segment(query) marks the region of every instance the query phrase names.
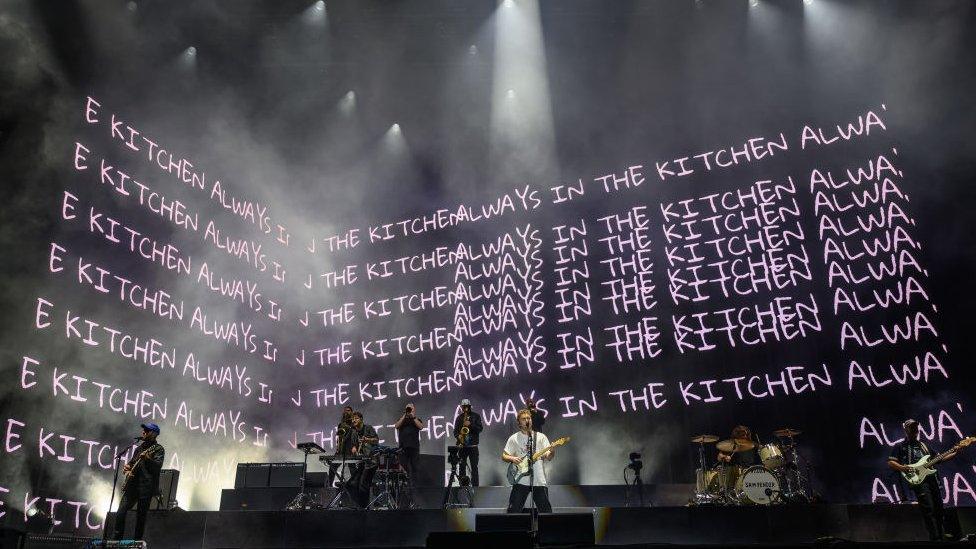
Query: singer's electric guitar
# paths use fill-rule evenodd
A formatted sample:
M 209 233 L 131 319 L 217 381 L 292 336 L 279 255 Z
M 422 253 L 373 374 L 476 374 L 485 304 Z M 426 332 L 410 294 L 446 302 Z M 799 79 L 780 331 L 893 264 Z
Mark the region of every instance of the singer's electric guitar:
M 913 486 L 921 484 L 926 478 L 935 472 L 935 465 L 945 460 L 948 455 L 968 446 L 976 441 L 976 437 L 968 437 L 963 439 L 957 444 L 949 450 L 941 453 L 934 457 L 924 456 L 915 463 L 908 465 L 909 470 L 901 473 L 907 482 Z
M 157 444 L 154 445 L 140 453 L 127 472 L 125 472 L 125 478 L 124 478 L 121 491 L 124 493 L 129 483 L 135 476 L 138 467 L 144 459 L 151 457 L 155 452 L 157 448 L 162 448 Z
M 519 464 L 509 463 L 507 474 L 508 481 L 513 485 L 518 483 L 521 479 L 529 475 L 529 469 L 532 463 L 537 461 L 549 450 L 565 444 L 570 441 L 570 437 L 562 437 L 553 442 L 547 447 L 535 453 L 531 456 L 526 456 Z

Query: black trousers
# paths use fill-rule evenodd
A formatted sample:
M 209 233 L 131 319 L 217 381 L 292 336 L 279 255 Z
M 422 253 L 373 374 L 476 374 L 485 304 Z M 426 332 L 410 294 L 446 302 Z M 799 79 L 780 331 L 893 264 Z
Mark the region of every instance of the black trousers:
M 464 477 L 467 473 L 467 466 L 470 462 L 471 474 L 470 472 L 471 485 L 476 487 L 479 486 L 479 471 L 478 467 L 479 459 L 479 450 L 477 446 L 465 446 L 460 449 L 459 454 L 460 475 Z
M 507 510 L 508 513 L 520 513 L 524 511 L 525 503 L 530 492 L 529 485 L 515 484 L 512 489 Z M 552 508 L 548 496 L 548 490 L 546 486 L 533 486 L 531 491 L 535 505 L 539 512 L 546 513 L 552 513 Z
M 115 521 L 114 534 L 113 538 L 117 540 L 123 539 L 127 512 L 136 506 L 137 511 L 137 519 L 133 539 L 142 540 L 144 536 L 146 521 L 150 505 L 151 496 L 142 494 L 137 490 L 129 490 L 123 493 L 116 516 Z
M 399 459 L 401 464 L 408 476 L 408 484 L 412 486 L 416 484 L 416 478 L 418 467 L 420 448 L 404 447 Z
M 355 499 L 358 506 L 362 508 L 366 508 L 370 502 L 370 498 L 373 478 L 377 469 L 376 465 L 369 466 L 357 465 L 353 472 L 348 484 L 349 491 Z
M 940 540 L 945 532 L 944 520 L 945 516 L 939 483 L 935 474 L 928 476 L 921 484 L 911 487 L 914 492 L 927 530 L 931 540 Z

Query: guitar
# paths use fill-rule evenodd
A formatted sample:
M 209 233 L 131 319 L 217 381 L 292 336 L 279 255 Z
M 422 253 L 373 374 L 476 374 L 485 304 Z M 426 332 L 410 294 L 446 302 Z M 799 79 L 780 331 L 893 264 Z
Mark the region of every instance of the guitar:
M 510 484 L 515 485 L 523 478 L 529 475 L 529 471 L 530 465 L 537 461 L 547 452 L 551 449 L 564 445 L 570 441 L 571 437 L 562 437 L 553 442 L 547 447 L 535 453 L 530 457 L 526 456 L 519 464 L 509 463 L 507 477 Z
M 915 486 L 920 484 L 929 476 L 935 472 L 935 465 L 945 460 L 948 455 L 966 447 L 976 441 L 976 437 L 966 437 L 949 450 L 939 454 L 934 457 L 924 456 L 915 463 L 908 465 L 909 470 L 901 473 L 904 478 L 910 485 Z
M 162 446 L 155 444 L 146 450 L 140 453 L 136 460 L 132 463 L 130 468 L 124 473 L 125 477 L 123 481 L 121 491 L 124 493 L 129 483 L 135 476 L 138 467 L 143 460 L 151 456 L 156 448 L 160 448 Z

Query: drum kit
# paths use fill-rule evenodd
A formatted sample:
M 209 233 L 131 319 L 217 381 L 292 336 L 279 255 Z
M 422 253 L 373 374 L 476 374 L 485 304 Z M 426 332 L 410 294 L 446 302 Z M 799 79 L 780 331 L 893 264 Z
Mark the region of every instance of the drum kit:
M 361 504 L 356 503 L 357 499 L 352 492 L 365 489 L 366 498 L 372 497 L 365 506 L 366 510 L 382 509 L 389 510 L 399 509 L 404 499 L 409 500 L 413 496 L 406 490 L 408 483 L 407 475 L 399 461 L 400 449 L 379 445 L 372 449 L 368 455 L 323 455 L 319 457 L 320 461 L 336 469 L 336 474 L 340 480 L 337 490 L 328 504 L 318 508 L 331 509 L 359 509 Z M 374 472 L 367 482 L 362 478 L 368 469 Z M 407 506 L 413 505 L 410 501 L 405 501 Z
M 761 444 L 745 438 L 733 438 L 721 440 L 715 435 L 702 434 L 691 438 L 690 442 L 699 445 L 699 467 L 696 471 L 696 489 L 691 505 L 765 505 L 789 503 L 803 503 L 811 501 L 809 469 L 805 472 L 801 470 L 801 459 L 795 439 L 802 431 L 784 427 L 773 432 L 776 442 Z M 710 468 L 706 467 L 705 447 L 713 443 L 721 454 L 732 455 L 758 450 L 760 463 L 747 466 L 734 464 L 735 458 L 726 464 L 721 462 Z

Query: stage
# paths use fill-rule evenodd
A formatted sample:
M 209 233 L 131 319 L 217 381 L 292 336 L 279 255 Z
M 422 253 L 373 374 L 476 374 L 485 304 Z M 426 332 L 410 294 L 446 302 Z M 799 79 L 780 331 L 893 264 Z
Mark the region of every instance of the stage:
M 835 538 L 860 542 L 909 542 L 927 539 L 918 510 L 914 505 L 860 505 L 821 504 L 813 505 L 758 507 L 587 507 L 577 508 L 557 507 L 554 514 L 583 513 L 592 521 L 595 546 L 614 546 L 654 544 L 694 545 L 751 545 L 812 544 L 818 539 Z M 467 508 L 451 510 L 431 509 L 385 511 L 152 511 L 145 537 L 152 549 L 367 547 L 425 547 L 429 534 L 440 532 L 474 532 L 477 514 L 503 514 L 502 508 Z M 961 530 L 964 534 L 976 530 L 976 507 L 962 507 L 957 512 Z M 471 549 L 476 542 L 469 537 L 463 542 L 466 548 Z M 559 528 L 564 535 L 568 529 L 565 520 Z

